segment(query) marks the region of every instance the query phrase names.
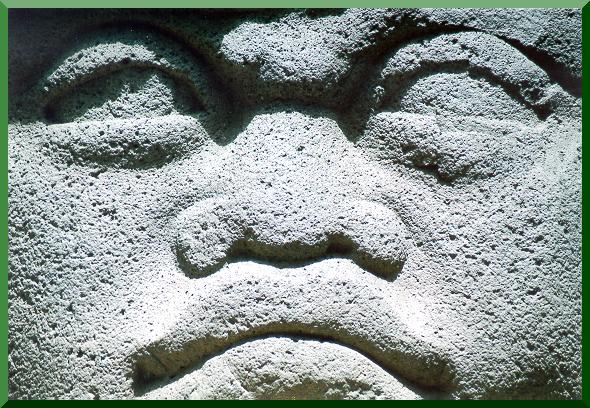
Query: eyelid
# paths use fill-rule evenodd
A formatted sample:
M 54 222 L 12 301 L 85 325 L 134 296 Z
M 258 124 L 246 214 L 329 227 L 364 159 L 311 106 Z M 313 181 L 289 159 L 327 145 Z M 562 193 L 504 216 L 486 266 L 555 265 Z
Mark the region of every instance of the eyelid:
M 381 82 L 385 89 L 384 95 L 389 96 L 397 94 L 401 85 L 407 83 L 408 79 L 415 76 L 424 71 L 449 66 L 463 68 L 474 73 L 482 74 L 502 84 L 507 88 L 516 92 L 518 97 L 542 116 L 546 115 L 549 108 L 548 104 L 555 90 L 548 75 L 543 70 L 512 46 L 492 35 L 476 32 L 459 32 L 461 33 L 445 34 L 406 45 L 396 51 L 387 61 L 386 65 L 381 74 Z
M 86 82 L 128 68 L 153 68 L 161 71 L 187 85 L 206 111 L 215 111 L 221 103 L 218 99 L 218 93 L 212 88 L 210 78 L 206 75 L 204 65 L 182 45 L 163 36 L 148 32 L 134 31 L 124 34 L 101 35 L 100 42 L 95 41 L 93 45 L 80 47 L 75 51 L 47 76 L 41 85 L 42 105 L 46 108 L 56 98 Z
M 172 115 L 165 117 L 130 119 L 118 119 L 103 121 L 90 121 L 82 123 L 70 123 L 51 125 L 47 127 L 50 143 L 63 151 L 70 152 L 75 159 L 80 159 L 84 161 L 91 161 L 118 167 L 133 166 L 137 159 L 143 159 L 150 165 L 156 166 L 162 162 L 169 161 L 185 154 L 199 149 L 210 140 L 206 131 L 196 118 L 180 115 Z

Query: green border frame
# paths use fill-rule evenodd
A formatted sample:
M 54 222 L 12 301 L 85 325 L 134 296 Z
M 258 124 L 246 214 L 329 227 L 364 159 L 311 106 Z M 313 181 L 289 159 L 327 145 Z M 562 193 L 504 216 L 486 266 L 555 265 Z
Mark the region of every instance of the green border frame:
M 586 0 L 483 0 L 479 2 L 472 0 L 444 0 L 442 5 L 440 0 L 367 0 L 363 1 L 357 0 L 290 0 L 279 2 L 271 0 L 247 0 L 243 1 L 231 0 L 201 0 L 197 2 L 188 0 L 168 0 L 164 2 L 157 0 L 89 0 L 82 2 L 78 0 L 56 0 L 49 2 L 41 0 L 2 0 L 7 8 L 160 8 L 165 4 L 165 8 L 238 8 L 242 7 L 259 8 L 307 8 L 360 7 L 375 8 L 379 7 L 412 8 L 537 8 L 582 8 L 586 4 Z
M 0 216 L 0 408 L 8 402 L 8 224 L 8 22 L 8 9 L 13 8 L 159 8 L 164 4 L 161 0 L 90 0 L 83 3 L 78 0 L 54 0 L 50 2 L 39 0 L 2 0 L 0 4 L 0 192 L 0 214 L 6 214 L 6 217 Z M 583 68 L 583 99 L 590 97 L 590 3 L 586 4 L 586 0 L 486 0 L 479 2 L 472 0 L 444 0 L 444 4 L 436 0 L 364 0 L 291 0 L 279 3 L 269 0 L 200 0 L 197 4 L 189 0 L 166 0 L 165 8 L 215 8 L 248 7 L 252 8 L 351 7 L 398 7 L 423 8 L 428 7 L 461 8 L 582 8 L 582 20 L 583 61 L 589 61 Z M 582 323 L 582 400 L 553 402 L 549 401 L 517 401 L 503 402 L 513 407 L 519 404 L 534 406 L 559 403 L 575 406 L 590 408 L 590 354 L 585 335 L 590 329 L 590 323 L 587 318 Z M 589 230 L 590 222 L 584 214 L 584 209 L 590 200 L 582 194 L 582 261 L 586 254 L 589 245 L 584 243 L 584 232 Z M 583 128 L 582 151 L 590 145 L 584 134 L 590 123 L 589 116 L 583 113 L 582 124 Z M 584 278 L 585 268 L 582 267 L 582 299 L 588 299 L 590 288 L 589 278 Z M 588 317 L 590 313 L 590 301 L 582 302 L 582 315 Z M 590 161 L 582 161 L 582 173 L 589 173 Z M 582 192 L 587 191 L 588 178 L 582 178 Z M 497 401 L 477 401 L 476 404 L 497 404 Z M 10 401 L 11 406 L 24 404 L 26 401 Z M 454 402 L 444 401 L 437 401 L 428 403 L 445 404 Z
M 324 0 L 320 2 L 312 0 L 288 0 L 280 2 L 276 0 L 250 0 L 241 2 L 237 0 L 202 0 L 198 2 L 187 0 L 168 0 L 164 3 L 156 0 L 149 1 L 133 0 L 92 0 L 84 2 L 73 0 L 54 0 L 50 2 L 39 0 L 4 0 L 3 2 L 7 8 L 158 8 L 165 4 L 167 8 L 190 8 L 209 7 L 220 8 L 239 7 L 266 8 L 298 8 L 302 7 L 319 8 L 346 7 L 392 7 L 399 8 L 403 7 L 420 8 L 432 7 L 457 8 L 467 7 L 472 8 L 572 8 L 582 8 L 587 3 L 583 0 L 485 0 L 478 2 L 471 0 L 444 0 L 442 5 L 440 0 L 399 0 L 395 2 L 388 0 Z
M 8 96 L 8 44 L 7 40 L 8 22 L 8 11 L 6 6 L 0 2 L 0 85 L 0 137 L 0 191 L 1 195 L 0 206 L 0 258 L 1 262 L 0 267 L 0 309 L 1 313 L 0 320 L 0 369 L 0 405 L 4 405 L 8 395 L 8 278 L 8 229 L 7 225 L 8 217 Z
M 589 349 L 588 344 L 584 340 L 589 332 L 589 328 L 588 317 L 590 313 L 590 302 L 586 302 L 582 301 L 582 402 L 586 407 L 590 406 L 590 399 L 589 395 L 590 383 L 590 373 L 588 366 L 590 360 L 588 351 Z M 588 174 L 590 162 L 582 160 L 582 299 L 587 299 L 590 292 L 590 283 L 585 274 L 584 262 L 588 246 L 584 239 L 584 231 L 588 231 L 590 225 L 587 216 L 584 215 L 584 209 L 588 203 L 588 198 L 584 196 L 584 191 L 588 191 L 588 176 L 584 180 L 583 173 Z M 589 61 L 590 49 L 590 3 L 587 3 L 582 9 L 582 61 Z M 590 94 L 590 67 L 582 65 L 582 76 L 583 80 L 582 87 L 582 98 L 587 100 Z M 582 120 L 582 152 L 589 146 L 585 136 L 586 130 L 589 124 L 589 115 L 583 109 Z

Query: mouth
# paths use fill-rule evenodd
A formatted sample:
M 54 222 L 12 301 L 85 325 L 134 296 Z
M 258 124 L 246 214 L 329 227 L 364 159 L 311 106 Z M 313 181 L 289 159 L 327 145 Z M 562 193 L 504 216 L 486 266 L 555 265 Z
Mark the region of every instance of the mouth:
M 129 359 L 133 390 L 136 397 L 150 397 L 162 389 L 178 389 L 184 383 L 196 380 L 204 369 L 225 356 L 231 356 L 236 348 L 256 346 L 263 351 L 265 342 L 280 338 L 303 340 L 294 352 L 306 354 L 301 350 L 322 343 L 328 351 L 317 351 L 321 355 L 334 353 L 341 362 L 352 361 L 350 355 L 390 377 L 398 386 L 423 398 L 432 395 L 443 396 L 449 393 L 454 383 L 454 370 L 446 352 L 408 327 L 401 315 L 403 305 L 394 303 L 387 294 L 387 282 L 364 270 L 349 259 L 332 258 L 297 267 L 277 267 L 253 261 L 236 262 L 227 265 L 213 275 L 202 279 L 202 285 L 192 296 L 183 313 L 163 335 L 137 350 Z M 281 350 L 294 350 L 286 346 Z

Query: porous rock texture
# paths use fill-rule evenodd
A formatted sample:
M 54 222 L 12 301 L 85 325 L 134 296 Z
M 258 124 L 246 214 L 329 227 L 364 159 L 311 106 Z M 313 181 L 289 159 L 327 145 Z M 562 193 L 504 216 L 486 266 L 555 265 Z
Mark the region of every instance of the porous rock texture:
M 9 17 L 9 392 L 12 399 L 290 398 L 403 399 L 581 398 L 581 14 L 579 10 L 505 10 L 327 9 L 309 10 L 11 10 Z

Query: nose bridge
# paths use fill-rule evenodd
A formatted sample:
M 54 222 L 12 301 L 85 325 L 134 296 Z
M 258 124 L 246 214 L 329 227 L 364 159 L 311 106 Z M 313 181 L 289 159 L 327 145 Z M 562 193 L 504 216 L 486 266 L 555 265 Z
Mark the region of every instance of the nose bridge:
M 265 161 L 279 165 L 285 165 L 290 162 L 299 163 L 305 159 L 309 161 L 315 160 L 315 165 L 320 165 L 320 162 L 335 163 L 330 158 L 336 157 L 351 148 L 350 143 L 340 128 L 335 118 L 328 115 L 320 115 L 290 110 L 255 115 L 246 128 L 235 140 L 234 145 L 240 152 L 246 160 L 256 162 Z
M 298 226 L 303 222 L 322 223 L 317 214 L 324 212 L 322 207 L 330 206 L 334 196 L 344 193 L 350 195 L 352 186 L 343 175 L 346 170 L 341 159 L 351 152 L 351 145 L 333 118 L 296 110 L 285 110 L 277 112 L 261 114 L 254 116 L 245 131 L 235 140 L 236 157 L 240 169 L 249 169 L 250 180 L 241 180 L 241 192 L 247 192 L 244 199 L 262 221 L 272 218 L 281 218 L 283 229 L 289 224 Z
M 341 130 L 336 120 L 327 113 L 325 116 L 297 110 L 284 110 L 280 112 L 256 114 L 246 128 L 236 139 L 231 149 L 234 169 L 231 183 L 242 191 L 248 191 L 249 196 L 258 196 L 264 201 L 274 202 L 275 212 L 279 204 L 305 209 L 310 202 L 322 203 L 332 196 L 352 193 L 358 177 L 357 166 L 352 162 L 361 160 L 360 155 L 354 151 L 354 147 Z

